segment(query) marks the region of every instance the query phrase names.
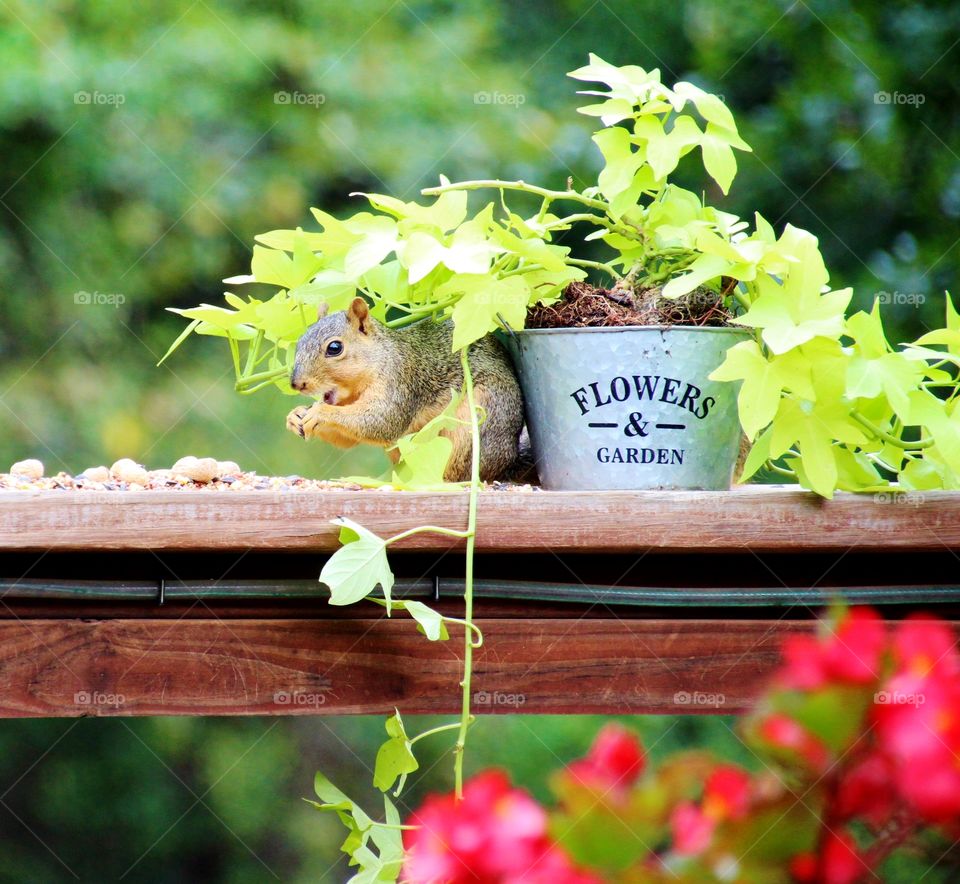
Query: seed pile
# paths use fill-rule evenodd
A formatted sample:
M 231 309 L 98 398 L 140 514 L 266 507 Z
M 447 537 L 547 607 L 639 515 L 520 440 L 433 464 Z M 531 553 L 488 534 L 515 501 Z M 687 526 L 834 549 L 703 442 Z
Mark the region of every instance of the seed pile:
M 76 476 L 63 472 L 47 477 L 41 460 L 31 459 L 14 463 L 8 473 L 0 473 L 0 490 L 109 491 L 124 491 L 137 492 L 157 490 L 223 492 L 261 490 L 272 491 L 362 491 L 364 486 L 344 481 L 311 479 L 295 475 L 280 477 L 261 476 L 254 472 L 243 471 L 235 462 L 187 456 L 179 459 L 170 469 L 149 470 L 129 458 L 118 459 L 111 467 L 99 466 L 88 468 Z M 484 487 L 488 490 L 525 492 L 536 490 L 534 486 L 495 482 Z M 377 491 L 394 492 L 393 486 L 382 486 Z
M 235 462 L 187 456 L 181 458 L 168 469 L 150 470 L 128 458 L 119 459 L 111 467 L 103 466 L 89 467 L 76 476 L 63 472 L 47 477 L 42 462 L 34 459 L 20 461 L 11 466 L 9 473 L 0 473 L 0 490 L 146 491 L 157 490 L 249 491 L 254 490 L 289 491 L 298 490 L 358 490 L 362 487 L 356 484 L 327 480 L 307 479 L 299 476 L 269 477 L 242 470 Z

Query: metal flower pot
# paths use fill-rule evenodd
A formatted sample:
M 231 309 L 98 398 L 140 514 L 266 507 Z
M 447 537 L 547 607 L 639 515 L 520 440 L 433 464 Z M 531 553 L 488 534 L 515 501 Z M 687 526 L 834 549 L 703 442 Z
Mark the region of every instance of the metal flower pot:
M 710 381 L 707 376 L 722 363 L 727 349 L 750 336 L 748 331 L 734 328 L 633 326 L 629 327 L 524 330 L 511 335 L 510 346 L 524 395 L 527 424 L 543 487 L 556 490 L 678 489 L 720 490 L 730 487 L 741 435 L 736 403 L 738 384 Z

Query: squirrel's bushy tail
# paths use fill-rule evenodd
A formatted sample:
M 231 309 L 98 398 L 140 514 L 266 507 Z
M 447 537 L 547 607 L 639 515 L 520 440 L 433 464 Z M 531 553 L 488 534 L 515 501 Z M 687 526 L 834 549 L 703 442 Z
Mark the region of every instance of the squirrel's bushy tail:
M 499 477 L 499 481 L 527 484 L 539 484 L 539 478 L 528 432 L 524 426 L 519 439 L 518 450 L 518 456 L 511 466 Z

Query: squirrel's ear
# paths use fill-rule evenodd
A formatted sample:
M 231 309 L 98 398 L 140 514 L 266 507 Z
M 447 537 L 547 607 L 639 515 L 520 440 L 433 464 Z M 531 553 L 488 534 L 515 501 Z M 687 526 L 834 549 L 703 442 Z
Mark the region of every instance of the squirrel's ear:
M 329 304 L 326 302 L 321 302 L 318 307 L 317 314 L 317 321 L 322 319 L 328 314 Z
M 359 331 L 365 335 L 367 332 L 367 325 L 369 314 L 369 309 L 365 300 L 360 297 L 356 297 L 351 303 L 347 312 L 349 320 L 356 325 Z

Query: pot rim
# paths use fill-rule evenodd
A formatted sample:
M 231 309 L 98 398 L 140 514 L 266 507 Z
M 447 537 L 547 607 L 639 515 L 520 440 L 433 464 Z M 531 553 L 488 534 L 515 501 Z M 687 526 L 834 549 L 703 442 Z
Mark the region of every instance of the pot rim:
M 672 332 L 719 333 L 751 334 L 751 329 L 742 327 L 732 326 L 649 325 L 626 325 L 628 326 L 592 327 L 566 327 L 512 330 L 513 334 L 522 335 L 562 334 L 587 332 L 600 333 L 607 333 L 641 331 L 654 331 L 662 333 Z

